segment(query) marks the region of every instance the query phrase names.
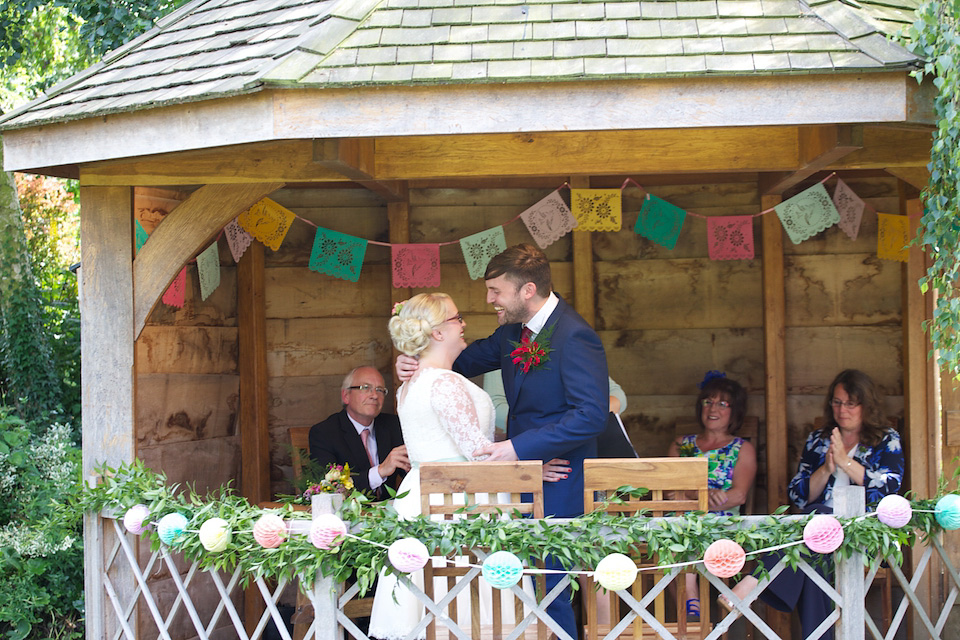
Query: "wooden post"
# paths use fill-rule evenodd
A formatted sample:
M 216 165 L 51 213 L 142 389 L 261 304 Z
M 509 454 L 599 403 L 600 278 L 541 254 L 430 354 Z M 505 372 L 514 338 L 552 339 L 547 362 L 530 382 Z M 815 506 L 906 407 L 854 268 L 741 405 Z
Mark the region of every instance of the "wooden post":
M 779 506 L 787 503 L 787 461 L 788 457 L 786 403 L 785 320 L 785 297 L 783 235 L 781 223 L 776 214 L 770 213 L 761 217 L 762 223 L 762 265 L 764 332 L 766 470 L 767 492 L 767 509 L 770 514 Z M 767 620 L 773 630 L 782 638 L 790 637 L 790 616 L 767 607 Z M 780 203 L 783 198 L 779 195 L 761 195 L 761 210 L 767 210 Z
M 941 427 L 936 390 L 938 373 L 934 361 L 927 357 L 931 346 L 924 332 L 922 323 L 929 315 L 930 295 L 921 294 L 918 282 L 925 272 L 925 256 L 921 247 L 911 244 L 907 263 L 902 266 L 902 300 L 904 415 L 903 439 L 906 467 L 906 490 L 913 490 L 919 498 L 932 497 L 935 493 L 939 474 L 942 469 L 941 450 Z M 938 593 L 938 567 L 935 557 L 914 592 L 929 611 L 940 604 Z M 915 230 L 922 211 L 922 202 L 916 199 L 906 199 L 901 196 L 901 212 L 910 217 L 911 231 Z M 911 614 L 913 638 L 925 637 L 927 631 L 917 616 Z M 910 549 L 905 561 L 913 570 L 917 569 L 921 554 Z M 900 182 L 900 193 L 904 194 L 905 184 Z
M 387 206 L 389 233 L 390 242 L 394 244 L 404 244 L 409 243 L 410 234 L 409 197 L 407 201 L 389 202 Z M 392 304 L 409 299 L 411 292 L 411 288 L 393 288 L 391 282 L 390 299 Z M 394 366 L 392 372 L 393 386 L 396 390 L 400 384 Z M 399 353 L 396 349 L 393 349 L 394 361 Z
M 264 262 L 264 247 L 260 242 L 253 242 L 239 261 L 237 272 L 239 344 L 240 400 L 239 426 L 241 445 L 241 493 L 252 505 L 270 500 L 270 461 L 268 420 L 268 376 L 266 360 L 266 338 Z M 245 624 L 248 634 L 252 632 L 264 609 L 264 604 L 257 589 L 251 588 L 245 591 Z
M 573 249 L 573 278 L 574 308 L 592 328 L 596 326 L 596 306 L 593 257 L 592 248 L 592 232 L 574 230 L 572 239 Z M 570 188 L 590 188 L 590 180 L 588 176 L 576 176 L 569 179 Z
M 82 259 L 80 296 L 82 353 L 81 359 L 83 443 L 82 460 L 83 477 L 89 477 L 99 462 L 113 466 L 132 462 L 135 457 L 135 407 L 133 280 L 134 243 L 132 224 L 133 193 L 130 187 L 82 187 L 80 191 L 81 203 L 81 237 Z M 102 521 L 97 513 L 84 516 L 84 564 L 85 570 L 86 638 L 99 640 L 112 634 L 107 622 L 109 606 L 104 596 L 102 577 L 104 569 Z M 123 601 L 128 601 L 134 589 L 133 578 L 128 581 L 117 575 L 115 586 Z
M 313 637 L 317 640 L 344 640 L 343 627 L 337 623 L 337 604 L 341 586 L 336 582 L 332 576 L 324 577 L 318 570 L 314 584 L 314 598 L 315 632 Z M 342 504 L 344 498 L 338 494 L 315 494 L 311 501 L 312 518 L 315 519 L 324 514 L 336 514 Z
M 783 237 L 781 224 L 777 216 L 773 213 L 762 216 L 763 253 L 762 258 L 764 330 L 764 340 L 767 474 L 768 512 L 772 513 L 778 506 L 786 504 L 787 470 L 786 366 L 785 359 L 785 299 Z M 780 203 L 782 199 L 779 195 L 761 196 L 761 209 L 766 210 Z
M 838 640 L 863 640 L 865 633 L 864 605 L 866 592 L 864 580 L 863 554 L 854 552 L 849 558 L 837 561 L 835 582 L 837 590 L 843 599 L 838 631 Z M 854 485 L 837 487 L 834 493 L 835 515 L 849 519 L 865 513 L 865 487 Z

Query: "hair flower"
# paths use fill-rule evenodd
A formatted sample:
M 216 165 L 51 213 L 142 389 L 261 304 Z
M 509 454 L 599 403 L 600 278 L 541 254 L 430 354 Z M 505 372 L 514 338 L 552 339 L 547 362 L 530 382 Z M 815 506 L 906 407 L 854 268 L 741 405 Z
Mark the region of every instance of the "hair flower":
M 406 301 L 397 302 L 393 305 L 391 315 L 394 316 L 398 316 L 402 310 L 404 305 Z
M 721 371 L 715 370 L 711 370 L 706 372 L 702 381 L 697 385 L 698 389 L 702 390 L 705 385 L 712 380 L 716 378 L 726 378 L 726 373 Z

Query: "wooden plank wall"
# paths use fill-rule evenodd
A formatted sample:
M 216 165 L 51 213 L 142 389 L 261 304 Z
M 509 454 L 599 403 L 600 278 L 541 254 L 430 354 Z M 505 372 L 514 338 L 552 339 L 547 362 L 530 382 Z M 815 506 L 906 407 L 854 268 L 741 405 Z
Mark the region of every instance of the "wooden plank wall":
M 624 223 L 621 232 L 592 234 L 598 331 L 607 349 L 611 375 L 625 388 L 630 404 L 623 418 L 642 456 L 663 455 L 669 444 L 677 417 L 692 414 L 698 384 L 707 370 L 718 369 L 744 383 L 750 393 L 749 412 L 764 420 L 763 333 L 760 218 L 754 224 L 757 257 L 752 261 L 713 261 L 708 258 L 705 220 L 689 216 L 676 247 L 669 251 L 632 231 L 644 192 L 632 187 L 624 192 Z M 823 395 L 834 374 L 846 367 L 861 368 L 874 377 L 888 396 L 888 413 L 902 415 L 902 384 L 899 265 L 876 258 L 877 216 L 868 208 L 856 242 L 834 227 L 797 246 L 785 239 L 787 402 L 787 428 L 790 453 L 788 477 L 792 476 L 805 437 L 822 408 Z M 285 491 L 284 478 L 289 474 L 286 430 L 292 426 L 308 426 L 340 409 L 339 382 L 352 365 L 372 364 L 380 369 L 391 387 L 393 353 L 386 330 L 391 290 L 388 248 L 370 245 L 358 284 L 311 272 L 307 266 L 315 229 L 297 221 L 280 251 L 267 254 L 267 305 L 274 487 Z M 447 242 L 505 223 L 563 182 L 559 180 L 492 188 L 410 186 L 410 242 Z M 369 239 L 386 241 L 390 234 L 384 202 L 363 189 L 283 189 L 272 197 L 316 224 Z M 647 185 L 651 192 L 681 207 L 704 216 L 753 214 L 761 208 L 755 175 L 743 175 L 709 183 Z M 469 280 L 458 245 L 441 247 L 442 290 L 453 295 L 467 322 L 468 340 L 488 335 L 496 326 L 481 282 Z M 876 210 L 897 212 L 896 179 L 851 179 L 847 182 Z M 548 248 L 558 292 L 572 300 L 572 243 L 569 235 Z M 521 222 L 505 227 L 508 245 L 531 239 Z M 620 186 L 621 178 L 593 179 L 594 187 Z M 765 504 L 764 488 L 758 487 L 757 505 Z

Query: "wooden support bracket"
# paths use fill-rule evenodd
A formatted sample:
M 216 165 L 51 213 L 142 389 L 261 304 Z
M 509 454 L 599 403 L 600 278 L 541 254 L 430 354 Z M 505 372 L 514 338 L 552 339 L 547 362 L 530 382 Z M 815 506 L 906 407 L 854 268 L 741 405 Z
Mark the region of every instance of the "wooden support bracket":
M 406 182 L 398 180 L 380 181 L 375 179 L 375 141 L 371 138 L 362 138 L 358 139 L 314 139 L 314 162 L 323 168 L 338 172 L 382 197 L 387 202 L 406 202 L 408 193 Z
M 796 171 L 764 174 L 760 177 L 759 184 L 760 193 L 764 195 L 780 195 L 816 173 L 824 170 L 841 158 L 863 147 L 863 125 L 832 125 L 817 127 L 800 127 L 797 132 L 798 142 L 798 157 L 800 166 Z

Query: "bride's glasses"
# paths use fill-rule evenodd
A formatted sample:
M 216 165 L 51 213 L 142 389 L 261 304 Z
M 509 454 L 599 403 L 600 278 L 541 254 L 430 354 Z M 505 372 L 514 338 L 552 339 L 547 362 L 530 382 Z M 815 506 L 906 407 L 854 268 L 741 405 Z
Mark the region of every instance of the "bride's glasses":
M 464 320 L 463 319 L 462 314 L 458 313 L 458 314 L 452 317 L 445 320 L 444 319 L 444 323 L 455 321 L 456 321 L 461 324 L 463 324 Z

